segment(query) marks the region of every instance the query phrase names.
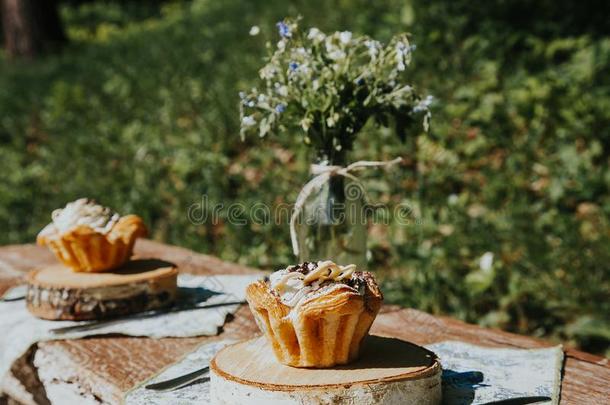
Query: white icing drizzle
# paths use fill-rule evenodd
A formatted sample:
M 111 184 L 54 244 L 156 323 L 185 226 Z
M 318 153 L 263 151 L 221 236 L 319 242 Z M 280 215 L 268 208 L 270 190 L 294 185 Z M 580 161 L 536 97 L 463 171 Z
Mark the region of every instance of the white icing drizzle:
M 356 265 L 352 264 L 345 266 L 338 265 L 331 261 L 327 260 L 318 262 L 316 267 L 306 275 L 300 272 L 283 269 L 275 272 L 270 275 L 270 287 L 280 295 L 280 300 L 286 305 L 294 308 L 300 303 L 316 294 L 316 295 L 328 290 L 329 291 L 335 288 L 337 283 L 350 278 L 356 269 Z
M 356 267 L 355 263 L 345 266 L 340 266 L 329 260 L 318 262 L 318 267 L 307 275 L 304 280 L 304 283 L 308 284 L 316 280 L 325 280 L 340 281 L 344 279 L 350 278 Z
M 57 230 L 61 233 L 67 232 L 76 227 L 81 225 L 88 226 L 98 232 L 105 234 L 109 232 L 120 218 L 119 214 L 107 207 L 97 204 L 94 200 L 90 200 L 86 198 L 82 198 L 67 204 L 65 208 L 53 211 L 52 216 L 52 223 Z

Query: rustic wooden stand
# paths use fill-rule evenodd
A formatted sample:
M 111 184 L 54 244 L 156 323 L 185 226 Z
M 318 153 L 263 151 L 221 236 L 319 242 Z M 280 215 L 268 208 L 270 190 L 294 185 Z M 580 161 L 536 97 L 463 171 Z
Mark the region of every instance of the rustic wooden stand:
M 351 364 L 326 369 L 296 368 L 283 365 L 277 362 L 268 343 L 261 337 L 235 344 L 220 351 L 211 362 L 211 394 L 212 404 L 219 405 L 240 403 L 273 405 L 304 404 L 399 404 L 404 405 L 413 404 L 432 405 L 441 403 L 441 367 L 435 355 L 422 347 L 394 338 L 369 336 L 364 350 L 359 360 Z
M 52 265 L 31 271 L 26 278 L 28 283 L 27 302 L 28 309 L 36 316 L 50 320 L 88 320 L 129 314 L 157 308 L 170 304 L 175 299 L 176 291 L 177 269 L 170 263 L 159 260 L 132 260 L 121 268 L 110 272 L 97 273 L 75 272 L 62 265 Z

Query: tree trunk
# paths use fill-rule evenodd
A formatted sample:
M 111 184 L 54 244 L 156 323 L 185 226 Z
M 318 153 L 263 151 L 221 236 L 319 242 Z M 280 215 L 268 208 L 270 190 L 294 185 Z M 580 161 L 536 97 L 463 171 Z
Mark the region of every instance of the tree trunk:
M 55 47 L 65 42 L 66 38 L 59 17 L 56 0 L 0 0 L 1 4 L 2 21 L 5 49 L 9 57 L 20 57 L 33 58 L 51 47 Z

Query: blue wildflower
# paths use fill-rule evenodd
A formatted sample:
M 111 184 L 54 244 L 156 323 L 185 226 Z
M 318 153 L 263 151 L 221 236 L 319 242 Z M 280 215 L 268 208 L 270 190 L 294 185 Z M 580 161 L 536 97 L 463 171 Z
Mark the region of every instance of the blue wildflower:
M 299 65 L 295 62 L 293 61 L 289 63 L 289 68 L 291 72 L 292 70 L 292 72 L 296 71 Z
M 291 37 L 291 31 L 289 26 L 285 23 L 281 21 L 282 22 L 279 22 L 275 25 L 278 27 L 279 35 L 284 38 L 287 38 Z
M 277 113 L 281 113 L 285 111 L 286 107 L 284 104 L 278 104 L 275 108 L 275 109 Z

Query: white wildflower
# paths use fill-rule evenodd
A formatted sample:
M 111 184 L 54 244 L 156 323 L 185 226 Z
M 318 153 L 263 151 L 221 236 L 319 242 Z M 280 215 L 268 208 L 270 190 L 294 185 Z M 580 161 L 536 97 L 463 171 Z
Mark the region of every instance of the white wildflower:
M 266 65 L 260 70 L 259 74 L 261 78 L 267 80 L 272 79 L 275 75 L 277 73 L 275 68 L 269 65 Z
M 333 60 L 337 61 L 342 59 L 346 56 L 345 52 L 338 47 L 333 41 L 332 37 L 328 37 L 325 42 L 325 47 L 328 57 Z
M 324 40 L 325 39 L 325 35 L 318 28 L 312 27 L 309 31 L 307 38 L 314 41 L 315 42 L 320 42 Z
M 369 56 L 370 56 L 372 60 L 376 60 L 378 53 L 379 55 L 379 50 L 381 46 L 380 42 L 373 40 L 366 40 L 364 44 L 368 49 Z
M 277 92 L 280 96 L 285 97 L 289 96 L 288 95 L 288 87 L 284 85 L 277 87 Z
M 487 252 L 483 254 L 479 260 L 479 266 L 482 271 L 487 272 L 491 270 L 492 268 L 494 256 L 495 255 L 491 252 Z
M 432 103 L 434 102 L 434 97 L 430 95 L 428 95 L 422 100 L 414 107 L 413 108 L 413 112 L 418 113 L 416 112 L 420 112 L 427 111 Z
M 397 68 L 400 72 L 401 71 L 405 70 L 405 63 L 407 56 L 410 51 L 410 49 L 404 42 L 400 41 L 398 41 L 395 48 L 396 52 L 396 56 Z
M 259 34 L 260 32 L 260 28 L 257 26 L 255 25 L 250 28 L 249 33 L 250 36 L 255 36 Z
M 300 125 L 306 133 L 308 131 L 312 122 L 313 121 L 309 118 L 304 118 L 300 121 Z
M 339 49 L 336 49 L 328 54 L 328 57 L 333 60 L 338 61 L 342 60 L 346 58 L 346 53 L 343 51 Z
M 396 47 L 396 52 L 402 56 L 404 56 L 404 52 L 406 48 L 405 42 L 399 41 L 396 43 L 395 49 Z
M 342 44 L 347 44 L 351 41 L 352 35 L 352 33 L 348 31 L 344 31 L 339 34 L 339 38 Z
M 243 127 L 250 127 L 255 125 L 256 123 L 255 119 L 250 115 L 242 118 L 242 122 L 241 122 Z
M 334 127 L 335 125 L 338 121 L 340 117 L 338 113 L 337 114 L 336 112 L 329 117 L 328 116 L 327 122 L 327 126 L 330 128 Z

